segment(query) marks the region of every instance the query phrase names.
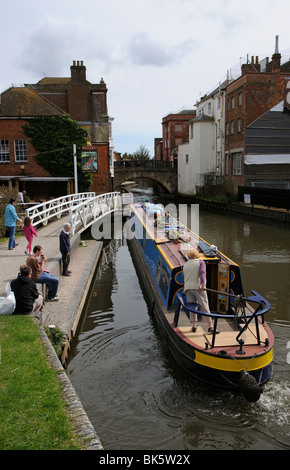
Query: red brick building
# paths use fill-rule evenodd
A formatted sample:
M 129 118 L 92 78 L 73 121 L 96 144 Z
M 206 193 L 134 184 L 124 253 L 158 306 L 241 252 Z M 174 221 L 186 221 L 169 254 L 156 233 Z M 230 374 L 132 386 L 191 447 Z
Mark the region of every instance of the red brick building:
M 178 154 L 178 145 L 185 143 L 189 140 L 189 129 L 188 122 L 192 119 L 196 117 L 196 111 L 193 109 L 189 110 L 184 110 L 180 112 L 175 114 L 173 113 L 168 115 L 162 119 L 162 152 L 159 153 L 164 161 L 173 161 L 177 160 Z
M 38 189 L 32 188 L 32 183 L 41 182 L 57 182 L 55 178 L 50 179 L 51 175 L 36 163 L 33 156 L 37 153 L 23 133 L 22 126 L 32 118 L 38 116 L 54 116 L 67 114 L 88 132 L 88 141 L 97 148 L 98 170 L 93 175 L 92 190 L 99 194 L 110 191 L 112 187 L 112 180 L 110 170 L 111 149 L 110 144 L 111 139 L 110 132 L 111 127 L 107 109 L 107 90 L 106 85 L 102 79 L 99 84 L 92 84 L 86 80 L 86 68 L 81 61 L 73 62 L 71 69 L 71 78 L 54 78 L 46 77 L 35 84 L 27 84 L 23 87 L 11 88 L 1 94 L 0 115 L 0 181 L 8 181 L 21 190 L 26 186 L 29 195 L 28 183 L 39 198 L 42 185 L 38 185 Z M 66 183 L 66 193 L 74 192 L 73 185 L 73 178 L 68 178 L 62 182 Z M 50 194 L 53 186 L 50 186 Z M 60 194 L 52 194 L 56 196 Z
M 271 63 L 268 58 L 263 62 L 259 62 L 258 57 L 252 57 L 250 63 L 242 65 L 242 75 L 237 79 L 229 84 L 226 89 L 225 124 L 225 178 L 231 181 L 235 188 L 244 185 L 244 163 L 246 139 L 246 128 L 262 115 L 280 102 L 284 98 L 285 79 L 290 71 L 290 61 L 281 66 L 281 57 L 276 46 L 276 50 L 272 57 Z

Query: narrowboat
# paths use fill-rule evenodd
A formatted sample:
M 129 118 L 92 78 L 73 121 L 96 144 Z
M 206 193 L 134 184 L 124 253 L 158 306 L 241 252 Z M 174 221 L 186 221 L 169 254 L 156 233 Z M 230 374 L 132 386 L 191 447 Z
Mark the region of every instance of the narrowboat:
M 128 245 L 138 274 L 142 279 L 152 313 L 165 336 L 169 349 L 179 365 L 195 378 L 207 384 L 241 392 L 248 401 L 255 402 L 260 398 L 262 387 L 272 375 L 272 368 L 274 337 L 272 332 L 265 320 L 265 315 L 270 309 L 270 303 L 254 290 L 248 297 L 244 293 L 240 269 L 236 263 L 185 225 L 165 212 L 162 205 L 145 203 L 134 204 L 130 206 Z M 193 249 L 197 249 L 206 264 L 206 287 L 210 309 L 210 314 L 201 311 L 198 304 L 189 303 L 183 291 L 183 267 L 187 260 L 187 253 Z M 192 331 L 191 313 L 198 314 L 197 331 Z M 211 316 L 214 328 L 209 334 L 207 326 L 207 316 Z

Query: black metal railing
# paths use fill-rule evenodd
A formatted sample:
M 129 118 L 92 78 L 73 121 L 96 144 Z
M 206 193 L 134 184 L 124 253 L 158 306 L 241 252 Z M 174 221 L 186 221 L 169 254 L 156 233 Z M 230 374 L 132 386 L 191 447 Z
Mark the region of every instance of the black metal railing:
M 252 303 L 256 304 L 255 310 L 248 313 L 243 312 L 243 319 L 244 323 L 236 338 L 237 343 L 240 347 L 240 353 L 243 353 L 242 347 L 244 343 L 241 336 L 248 327 L 251 322 L 255 322 L 257 344 L 260 345 L 261 343 L 259 328 L 259 321 L 258 317 L 262 317 L 262 323 L 264 323 L 264 315 L 271 309 L 271 304 L 266 299 L 256 292 L 252 291 L 252 296 L 247 297 L 231 294 L 210 289 L 205 290 L 233 298 L 238 299 L 242 306 L 248 303 Z M 236 320 L 237 316 L 236 311 L 234 314 L 210 313 L 200 311 L 198 304 L 192 304 L 185 302 L 185 294 L 178 293 L 177 295 L 178 303 L 175 310 L 174 321 L 174 327 L 178 326 L 179 317 L 181 306 L 187 311 L 204 316 L 211 317 L 214 323 L 211 348 L 214 348 L 217 331 L 218 319 L 231 319 Z

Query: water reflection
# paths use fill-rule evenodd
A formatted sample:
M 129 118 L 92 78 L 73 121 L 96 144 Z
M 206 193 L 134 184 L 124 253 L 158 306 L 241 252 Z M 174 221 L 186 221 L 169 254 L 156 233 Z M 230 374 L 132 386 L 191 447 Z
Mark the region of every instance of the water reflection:
M 290 301 L 289 262 L 290 244 L 289 229 L 282 226 L 235 216 L 205 212 L 200 214 L 200 235 L 240 264 L 247 294 L 253 288 L 269 299 L 272 305 L 269 321 L 275 335 L 274 376 L 266 386 L 258 404 L 249 404 L 239 395 L 232 392 L 214 389 L 188 378 L 169 355 L 166 346 L 157 330 L 146 301 L 146 296 L 136 274 L 125 240 L 113 240 L 107 245 L 97 271 L 82 326 L 68 368 L 71 379 L 98 434 L 105 449 L 185 449 L 289 449 L 290 427 L 289 421 L 290 387 L 290 365 L 287 361 L 287 345 L 290 340 L 290 326 L 289 309 Z M 142 197 L 138 191 L 136 197 Z

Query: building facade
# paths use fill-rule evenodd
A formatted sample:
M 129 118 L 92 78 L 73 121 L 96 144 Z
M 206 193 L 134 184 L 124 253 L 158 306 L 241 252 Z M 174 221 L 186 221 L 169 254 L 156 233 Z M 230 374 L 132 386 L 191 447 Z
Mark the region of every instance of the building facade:
M 188 141 L 189 139 L 189 133 L 188 122 L 196 116 L 196 111 L 192 109 L 190 110 L 183 110 L 178 113 L 173 113 L 168 115 L 162 119 L 162 159 L 165 161 L 170 161 L 172 162 L 177 161 L 178 155 L 178 146 Z
M 92 173 L 93 177 L 92 190 L 98 194 L 111 191 L 113 186 L 112 182 L 113 160 L 112 118 L 108 117 L 107 102 L 107 88 L 102 78 L 99 84 L 93 84 L 86 80 L 86 68 L 82 61 L 74 61 L 70 68 L 71 76 L 67 78 L 55 77 L 46 77 L 34 84 L 26 84 L 22 87 L 8 89 L 1 95 L 0 118 L 0 154 L 1 176 L 6 176 L 14 180 L 16 186 L 31 178 L 52 177 L 43 168 L 36 164 L 34 158 L 28 156 L 37 154 L 29 141 L 23 138 L 22 126 L 35 116 L 46 116 L 67 115 L 88 132 L 88 142 L 97 147 L 97 155 L 98 163 L 96 172 Z M 16 145 L 26 146 L 26 150 L 22 149 L 22 156 L 18 157 Z M 74 192 L 70 183 L 67 188 L 67 192 Z M 72 178 L 66 180 L 72 182 Z
M 245 184 L 245 162 L 246 140 L 246 131 L 247 127 L 261 116 L 279 103 L 284 97 L 285 82 L 287 75 L 290 71 L 290 62 L 281 65 L 281 57 L 277 47 L 271 62 L 267 59 L 261 63 L 257 57 L 252 56 L 251 62 L 243 65 L 241 76 L 228 85 L 226 91 L 225 132 L 225 148 L 224 175 L 233 185 L 234 189 Z
M 209 94 L 203 97 L 197 104 L 196 117 L 188 122 L 189 136 L 188 142 L 178 147 L 178 191 L 182 194 L 194 195 L 202 191 L 204 186 L 208 182 L 213 183 L 217 183 L 224 171 L 223 165 L 224 159 L 225 94 L 228 81 L 227 80 Z
M 246 132 L 245 163 L 244 186 L 253 188 L 290 189 L 290 114 L 283 100 L 278 105 L 274 107 L 261 116 L 247 127 Z

